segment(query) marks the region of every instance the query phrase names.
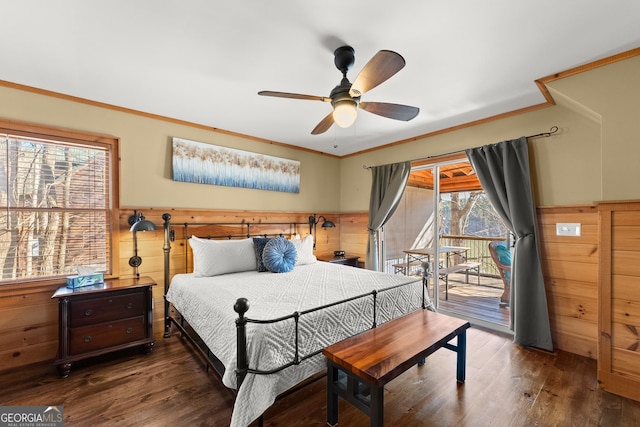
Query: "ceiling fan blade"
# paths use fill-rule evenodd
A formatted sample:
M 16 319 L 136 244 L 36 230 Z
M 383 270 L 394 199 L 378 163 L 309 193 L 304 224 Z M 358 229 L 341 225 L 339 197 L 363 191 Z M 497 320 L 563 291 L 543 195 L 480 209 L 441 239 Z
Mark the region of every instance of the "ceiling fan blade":
M 316 100 L 326 102 L 331 102 L 331 99 L 326 97 L 317 96 L 301 94 L 289 93 L 285 92 L 269 91 L 260 91 L 257 95 L 267 96 L 298 99 L 305 100 Z
M 399 71 L 405 66 L 405 60 L 401 55 L 395 52 L 387 50 L 381 50 L 364 66 L 351 86 L 350 93 L 351 97 L 358 97 L 382 83 L 391 77 Z
M 360 102 L 359 107 L 364 110 L 371 113 L 396 120 L 409 121 L 416 117 L 420 110 L 416 107 L 404 105 L 388 103 L 372 102 Z
M 325 132 L 334 124 L 333 113 L 334 112 L 331 112 L 324 118 L 320 121 L 316 127 L 312 130 L 311 134 L 313 135 L 317 135 Z

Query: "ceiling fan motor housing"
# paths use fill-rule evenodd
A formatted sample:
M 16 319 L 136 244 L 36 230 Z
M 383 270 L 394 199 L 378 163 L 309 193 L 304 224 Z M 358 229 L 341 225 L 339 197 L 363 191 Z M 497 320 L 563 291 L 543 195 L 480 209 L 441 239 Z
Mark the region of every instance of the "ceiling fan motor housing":
M 341 102 L 348 101 L 356 105 L 360 98 L 352 97 L 349 92 L 352 85 L 346 77 L 344 77 L 339 85 L 333 88 L 330 94 L 331 103 L 335 108 L 335 104 Z

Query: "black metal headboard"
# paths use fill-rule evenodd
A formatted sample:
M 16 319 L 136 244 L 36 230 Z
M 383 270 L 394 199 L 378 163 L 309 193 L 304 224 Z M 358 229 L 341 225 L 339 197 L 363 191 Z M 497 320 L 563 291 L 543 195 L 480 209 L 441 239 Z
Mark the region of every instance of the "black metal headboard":
M 239 239 L 255 237 L 265 237 L 292 236 L 300 233 L 300 230 L 306 230 L 304 226 L 309 226 L 309 222 L 248 222 L 243 220 L 238 222 L 198 222 L 170 223 L 171 217 L 170 213 L 164 213 L 162 217 L 164 224 L 164 242 L 163 246 L 164 258 L 164 290 L 166 296 L 170 282 L 170 261 L 171 243 L 179 239 L 186 242 L 193 236 L 208 239 Z M 188 269 L 188 249 L 185 253 L 185 264 Z M 176 236 L 178 230 L 180 235 Z M 165 305 L 169 304 L 165 300 Z

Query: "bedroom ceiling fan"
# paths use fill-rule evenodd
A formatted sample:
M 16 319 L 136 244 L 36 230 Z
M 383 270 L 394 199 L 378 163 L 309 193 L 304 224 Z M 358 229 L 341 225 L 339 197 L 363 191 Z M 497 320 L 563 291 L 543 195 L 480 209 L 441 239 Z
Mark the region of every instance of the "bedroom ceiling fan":
M 343 128 L 348 128 L 355 122 L 358 107 L 371 113 L 396 120 L 408 121 L 416 117 L 419 112 L 419 108 L 405 105 L 379 102 L 361 102 L 360 98 L 365 93 L 392 77 L 405 66 L 405 60 L 400 54 L 387 50 L 380 50 L 362 69 L 352 84 L 348 79 L 346 74 L 355 62 L 355 53 L 353 48 L 349 46 L 341 46 L 334 51 L 334 64 L 343 75 L 341 82 L 333 89 L 328 97 L 272 91 L 260 91 L 257 95 L 328 102 L 333 105 L 333 111 L 320 121 L 310 134 L 316 135 L 326 132 L 334 123 Z

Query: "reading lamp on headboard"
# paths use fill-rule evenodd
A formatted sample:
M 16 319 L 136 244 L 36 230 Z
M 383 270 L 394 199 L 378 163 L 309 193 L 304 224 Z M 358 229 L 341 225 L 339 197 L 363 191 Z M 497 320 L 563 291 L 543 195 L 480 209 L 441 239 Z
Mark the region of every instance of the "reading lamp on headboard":
M 137 236 L 137 232 L 142 231 L 155 231 L 156 227 L 154 223 L 150 221 L 145 219 L 141 212 L 134 210 L 134 214 L 129 217 L 128 222 L 131 226 L 130 231 L 133 232 L 134 246 L 134 255 L 129 260 L 129 265 L 135 269 L 136 277 L 140 277 L 138 267 L 141 265 L 142 261 L 138 255 Z
M 335 223 L 331 221 L 326 219 L 327 218 L 322 215 L 316 218 L 315 214 L 311 215 L 313 216 L 309 216 L 309 225 L 310 229 L 309 233 L 313 235 L 314 242 L 313 246 L 315 250 L 316 242 L 316 228 L 319 221 L 322 220 L 321 228 L 335 228 Z

